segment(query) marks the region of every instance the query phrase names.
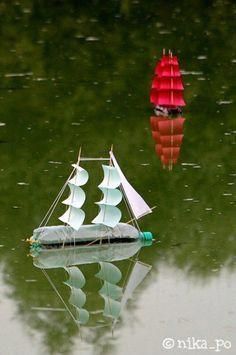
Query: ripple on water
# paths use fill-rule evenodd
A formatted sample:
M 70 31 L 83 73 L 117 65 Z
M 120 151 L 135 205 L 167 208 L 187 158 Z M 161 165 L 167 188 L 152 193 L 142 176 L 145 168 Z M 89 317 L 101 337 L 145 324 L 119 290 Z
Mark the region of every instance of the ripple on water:
M 91 36 L 89 36 L 84 39 L 88 42 L 93 42 L 101 40 L 97 37 Z
M 182 75 L 197 75 L 195 76 L 199 75 L 203 75 L 203 72 L 198 71 L 200 72 L 194 71 L 187 71 L 181 70 Z
M 9 78 L 13 77 L 17 77 L 32 76 L 33 74 L 33 72 L 28 72 L 24 73 L 8 73 L 4 75 L 4 77 Z
M 221 105 L 227 105 L 233 103 L 233 100 L 220 100 L 216 102 L 218 103 L 216 104 Z
M 55 165 L 59 164 L 62 164 L 62 162 L 58 161 L 48 161 L 49 164 L 57 164 Z
M 203 55 L 200 55 L 196 58 L 199 60 L 203 60 L 207 59 L 207 56 Z

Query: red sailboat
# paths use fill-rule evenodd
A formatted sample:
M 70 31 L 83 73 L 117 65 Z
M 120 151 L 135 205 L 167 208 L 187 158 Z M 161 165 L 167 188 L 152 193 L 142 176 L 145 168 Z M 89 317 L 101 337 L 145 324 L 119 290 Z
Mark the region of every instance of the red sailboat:
M 177 57 L 172 55 L 171 50 L 167 56 L 164 51 L 160 61 L 156 64 L 154 77 L 152 83 L 150 97 L 150 101 L 154 106 L 154 111 L 156 115 L 151 117 L 151 122 L 152 134 L 156 144 L 156 153 L 160 158 L 164 167 L 172 169 L 173 165 L 177 163 L 180 151 L 180 147 L 183 139 L 183 126 L 185 119 L 181 117 L 182 111 L 182 107 L 186 105 L 183 96 L 183 91 L 184 89 L 181 74 Z

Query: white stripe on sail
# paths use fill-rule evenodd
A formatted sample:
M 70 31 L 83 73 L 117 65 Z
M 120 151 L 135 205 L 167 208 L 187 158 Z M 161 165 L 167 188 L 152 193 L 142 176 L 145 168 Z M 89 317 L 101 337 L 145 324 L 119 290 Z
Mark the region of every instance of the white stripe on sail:
M 147 214 L 152 212 L 151 208 L 150 208 L 144 200 L 136 191 L 130 184 L 127 180 L 119 166 L 117 161 L 113 153 L 113 152 L 110 151 L 110 156 L 115 167 L 119 173 L 123 189 L 129 203 L 129 205 L 136 219 L 138 219 Z
M 68 210 L 58 219 L 61 220 L 61 221 L 68 224 L 77 231 L 78 231 L 81 226 L 82 225 L 85 218 L 85 214 L 83 210 L 75 208 L 76 207 L 70 206 L 69 206 Z
M 101 204 L 101 202 L 96 203 L 99 205 L 100 211 L 98 215 L 92 220 L 92 223 L 98 224 L 102 224 L 107 226 L 113 228 L 118 224 L 121 218 L 121 211 L 117 207 L 109 205 L 103 204 Z
M 78 186 L 68 183 L 68 185 L 70 189 L 70 196 L 65 200 L 61 202 L 64 204 L 69 205 L 74 207 L 79 208 L 84 204 L 86 196 L 85 197 L 85 192 Z

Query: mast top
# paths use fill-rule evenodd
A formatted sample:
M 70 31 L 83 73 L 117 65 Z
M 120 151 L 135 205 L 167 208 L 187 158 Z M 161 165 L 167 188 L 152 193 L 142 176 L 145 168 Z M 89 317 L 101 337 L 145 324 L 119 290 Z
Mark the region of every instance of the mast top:
M 78 166 L 79 164 L 81 155 L 81 151 L 82 149 L 80 145 L 78 156 L 77 163 Z

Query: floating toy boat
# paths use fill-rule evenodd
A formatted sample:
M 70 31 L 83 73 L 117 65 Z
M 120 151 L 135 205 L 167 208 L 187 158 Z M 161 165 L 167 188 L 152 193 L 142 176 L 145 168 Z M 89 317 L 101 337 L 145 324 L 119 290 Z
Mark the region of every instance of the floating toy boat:
M 184 89 L 182 80 L 182 76 L 180 70 L 177 56 L 173 56 L 172 52 L 170 50 L 168 55 L 165 54 L 165 50 L 163 50 L 163 55 L 156 65 L 155 70 L 155 74 L 152 83 L 150 97 L 150 101 L 154 106 L 154 110 L 157 115 L 164 115 L 164 116 L 180 114 L 182 111 L 182 107 L 186 106 L 183 96 L 183 91 Z
M 79 155 L 77 164 L 72 164 L 73 170 L 66 182 L 53 203 L 39 227 L 33 231 L 33 235 L 30 239 L 31 247 L 32 252 L 37 252 L 43 249 L 66 247 L 84 246 L 99 243 L 104 243 L 109 244 L 124 242 L 129 243 L 138 239 L 144 241 L 151 241 L 153 237 L 151 232 L 141 232 L 137 220 L 147 214 L 151 213 L 152 210 L 138 193 L 134 189 L 127 180 L 120 168 L 116 159 L 112 151 L 110 151 L 110 158 L 84 158 Z M 82 188 L 87 182 L 89 178 L 89 174 L 80 164 L 84 161 L 92 161 L 95 160 L 105 160 L 109 161 L 109 165 L 102 165 L 104 177 L 99 187 L 103 194 L 102 200 L 96 203 L 100 210 L 97 216 L 92 220 L 92 224 L 84 225 L 85 213 L 82 209 L 86 196 Z M 67 211 L 58 219 L 65 224 L 53 226 L 46 226 L 49 220 L 67 186 L 70 188 L 70 196 L 61 202 L 67 206 Z M 120 223 L 122 215 L 120 210 L 117 206 L 123 198 L 125 202 L 131 217 L 132 226 L 130 223 Z
M 156 116 L 151 116 L 150 120 L 153 138 L 155 142 L 155 147 L 156 153 L 159 157 L 164 167 L 166 167 L 170 170 L 172 170 L 173 165 L 177 163 L 184 134 L 183 133 L 183 127 L 185 119 L 181 116 L 183 107 L 186 105 L 183 96 L 183 92 L 184 88 L 183 84 L 177 56 L 174 56 L 170 50 L 167 56 L 164 49 L 163 55 L 156 65 L 154 78 L 153 78 L 150 96 L 150 101 L 154 106 L 154 112 Z

